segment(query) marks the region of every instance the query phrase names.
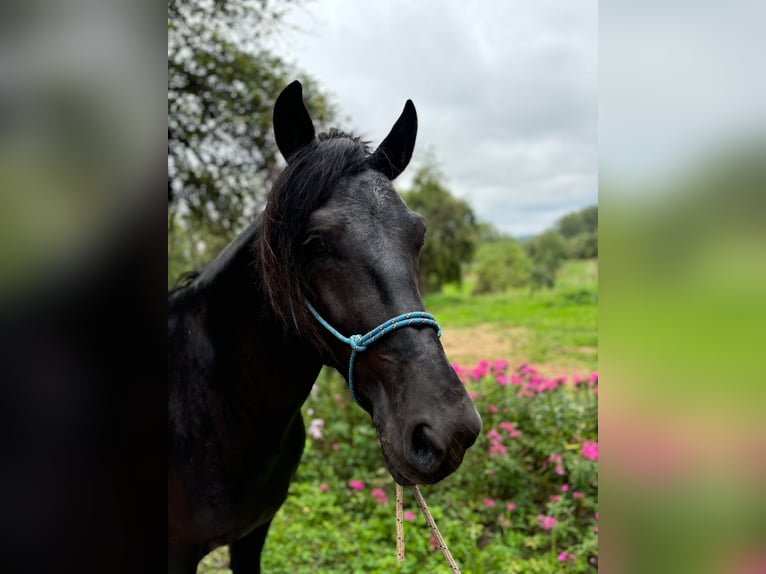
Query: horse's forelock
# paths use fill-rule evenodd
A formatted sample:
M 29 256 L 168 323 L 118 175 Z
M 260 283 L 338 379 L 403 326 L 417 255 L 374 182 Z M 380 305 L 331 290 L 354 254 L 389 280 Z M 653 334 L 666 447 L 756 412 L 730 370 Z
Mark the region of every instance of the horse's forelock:
M 369 150 L 364 142 L 340 132 L 334 131 L 327 134 L 320 134 L 317 139 L 297 152 L 275 183 L 269 196 L 259 239 L 258 252 L 260 258 L 263 290 L 276 316 L 293 327 L 298 332 L 317 344 L 321 341 L 319 330 L 304 303 L 304 298 L 311 296 L 305 264 L 300 258 L 299 248 L 305 228 L 312 213 L 326 203 L 339 181 L 344 177 L 356 174 L 367 168 Z

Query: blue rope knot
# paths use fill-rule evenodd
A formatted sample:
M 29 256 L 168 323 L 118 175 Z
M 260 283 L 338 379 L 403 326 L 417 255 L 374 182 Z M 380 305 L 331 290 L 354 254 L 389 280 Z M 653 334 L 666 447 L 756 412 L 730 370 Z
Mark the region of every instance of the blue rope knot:
M 365 351 L 367 347 L 363 343 L 363 335 L 356 334 L 349 337 L 349 344 L 353 350 L 357 352 L 361 352 Z
M 350 346 L 352 350 L 349 361 L 348 383 L 351 395 L 359 405 L 359 401 L 354 391 L 353 380 L 353 368 L 356 354 L 365 351 L 368 346 L 387 334 L 399 328 L 410 326 L 427 325 L 437 330 L 437 336 L 440 337 L 442 332 L 434 316 L 428 313 L 419 311 L 411 312 L 399 315 L 382 323 L 364 335 L 356 334 L 346 337 L 330 325 L 315 309 L 308 300 L 304 300 L 308 309 L 321 325 L 340 341 Z

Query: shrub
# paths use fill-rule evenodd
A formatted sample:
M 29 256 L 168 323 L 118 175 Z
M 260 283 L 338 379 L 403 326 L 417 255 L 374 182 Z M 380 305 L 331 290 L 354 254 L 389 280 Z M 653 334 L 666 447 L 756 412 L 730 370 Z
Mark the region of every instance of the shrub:
M 501 292 L 513 287 L 522 287 L 528 282 L 530 273 L 531 263 L 529 258 L 524 250 L 518 242 L 512 239 L 505 239 L 481 244 L 476 252 L 475 264 L 476 284 L 473 290 L 475 294 Z

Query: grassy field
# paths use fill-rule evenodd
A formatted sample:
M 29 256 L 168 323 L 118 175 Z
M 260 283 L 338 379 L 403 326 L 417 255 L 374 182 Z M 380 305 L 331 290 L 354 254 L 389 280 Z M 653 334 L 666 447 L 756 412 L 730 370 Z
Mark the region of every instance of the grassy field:
M 480 361 L 508 360 L 508 372 L 523 373 L 517 366 L 524 361 L 538 369 L 525 377 L 566 378 L 568 382 L 554 391 L 528 396 L 516 392 L 522 387 L 499 384 L 492 371 L 479 379 L 465 381 L 484 420 L 484 430 L 477 444 L 469 451 L 461 469 L 441 483 L 424 489 L 425 497 L 464 574 L 506 572 L 522 573 L 593 572 L 597 564 L 597 463 L 580 455 L 584 441 L 597 439 L 597 397 L 593 385 L 597 363 L 597 261 L 569 261 L 561 268 L 555 288 L 530 294 L 528 290 L 514 290 L 498 295 L 471 296 L 471 279 L 425 298 L 426 309 L 437 317 L 443 329 L 442 341 L 452 363 L 471 369 Z M 428 528 L 411 499 L 404 507 L 417 517 L 405 525 L 408 559 L 402 567 L 395 562 L 393 482 L 385 469 L 369 417 L 350 401 L 344 381 L 334 370 L 324 370 L 302 412 L 307 425 L 319 418 L 324 426 L 320 437 L 310 438 L 288 500 L 273 522 L 263 555 L 264 572 L 305 573 L 358 572 L 449 572 L 440 554 L 430 547 Z M 522 431 L 514 440 L 504 433 L 508 453 L 493 457 L 487 432 L 495 429 L 501 433 L 510 420 Z M 205 558 L 199 570 L 206 574 L 228 573 L 228 550 L 218 549 Z M 551 530 L 540 526 L 542 517 L 559 520 Z M 349 480 L 363 481 L 366 488 L 360 492 L 348 487 Z M 386 494 L 386 502 L 371 496 L 373 489 Z M 590 381 L 590 386 L 573 384 L 580 378 Z M 558 456 L 559 466 L 549 463 Z
M 571 370 L 591 372 L 596 369 L 598 359 L 597 316 L 598 293 L 597 288 L 597 260 L 567 261 L 560 270 L 555 289 L 532 293 L 527 289 L 515 289 L 503 294 L 470 296 L 473 286 L 470 276 L 461 287 L 449 285 L 440 293 L 425 296 L 426 308 L 437 317 L 444 330 L 443 343 L 452 362 L 470 364 L 482 359 L 504 358 L 515 364 L 525 361 L 556 372 Z

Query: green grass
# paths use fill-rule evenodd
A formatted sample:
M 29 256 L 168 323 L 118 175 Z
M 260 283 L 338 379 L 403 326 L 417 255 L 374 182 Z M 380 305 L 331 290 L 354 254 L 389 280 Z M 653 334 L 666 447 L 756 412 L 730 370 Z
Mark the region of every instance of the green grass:
M 559 360 L 570 360 L 590 369 L 595 369 L 598 357 L 597 351 L 598 341 L 597 325 L 598 320 L 597 261 L 566 261 L 558 274 L 555 289 L 546 289 L 532 293 L 527 289 L 512 289 L 505 293 L 474 296 L 470 294 L 473 287 L 470 276 L 461 286 L 449 285 L 441 292 L 427 295 L 424 299 L 426 308 L 435 315 L 444 327 L 458 327 L 487 326 L 494 328 L 522 327 L 528 331 L 530 337 L 523 348 L 529 362 L 542 363 Z

